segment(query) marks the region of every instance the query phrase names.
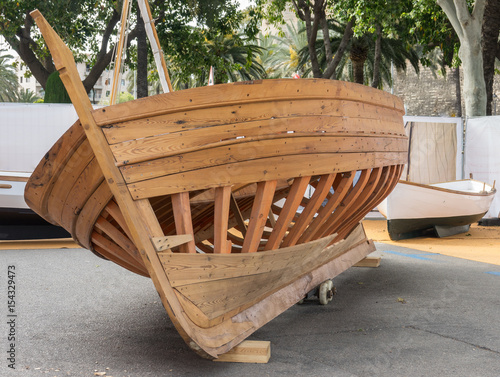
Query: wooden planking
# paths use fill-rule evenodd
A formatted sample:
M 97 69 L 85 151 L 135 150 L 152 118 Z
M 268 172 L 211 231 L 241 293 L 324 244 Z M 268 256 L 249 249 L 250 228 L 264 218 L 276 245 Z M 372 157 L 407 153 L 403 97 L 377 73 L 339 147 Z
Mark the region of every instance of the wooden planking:
M 113 196 L 107 183 L 103 181 L 101 184 L 85 203 L 77 218 L 75 226 L 75 232 L 73 236 L 81 245 L 92 250 L 91 240 L 90 240 L 94 225 L 97 219 Z
M 373 242 L 367 241 L 364 232 L 360 233 L 354 231 L 345 241 L 350 243 L 346 247 L 346 251 L 340 256 L 321 266 L 307 274 L 297 278 L 293 283 L 275 292 L 232 318 L 235 323 L 244 323 L 251 322 L 257 329 L 270 321 L 288 308 L 294 305 L 310 291 L 314 289 L 321 283 L 338 275 L 375 250 Z M 351 236 L 358 233 L 359 237 L 357 240 L 353 240 Z
M 231 242 L 227 240 L 227 236 L 229 215 L 230 203 L 232 194 L 231 190 L 231 186 L 215 187 L 214 214 L 214 253 L 231 253 Z
M 192 221 L 190 205 L 188 192 L 180 192 L 182 193 L 173 194 L 171 197 L 177 235 L 182 235 L 187 234 L 192 235 L 192 240 L 185 244 L 180 245 L 181 252 L 188 253 L 196 253 L 194 238 Z
M 390 133 L 402 135 L 402 125 L 401 118 L 397 112 L 371 105 L 329 98 L 321 100 L 303 100 L 281 101 L 272 100 L 264 103 L 245 103 L 223 106 L 216 104 L 211 108 L 172 113 L 160 116 L 147 116 L 133 120 L 107 125 L 103 130 L 109 144 L 114 145 L 132 140 L 149 138 L 161 135 L 171 144 L 174 152 L 178 147 L 190 148 L 219 140 L 210 133 L 219 136 L 223 139 L 280 133 L 291 131 L 300 132 L 343 132 Z M 194 139 L 181 146 L 180 139 L 189 136 Z M 201 140 L 206 137 L 206 141 Z
M 282 263 L 276 258 L 272 265 L 259 263 L 261 268 L 253 276 L 248 274 L 215 280 L 211 279 L 203 282 L 177 286 L 177 290 L 195 305 L 211 320 L 223 315 L 236 309 L 244 307 L 250 302 L 258 300 L 291 283 L 299 277 L 337 257 L 345 252 L 347 243 L 343 240 L 334 246 L 326 249 L 317 245 L 313 248 L 309 243 L 294 246 L 295 250 L 303 248 L 300 252 L 295 254 L 296 258 L 281 256 Z M 264 252 L 273 255 L 281 250 Z M 212 266 L 215 261 L 211 260 Z
M 254 129 L 242 123 L 243 130 L 240 131 L 233 126 L 233 130 L 238 131 L 237 136 L 228 138 L 226 135 L 218 133 L 218 127 L 212 127 L 200 128 L 189 132 L 171 133 L 151 137 L 135 139 L 134 140 L 112 145 L 111 149 L 119 165 L 142 162 L 151 159 L 172 156 L 182 153 L 197 151 L 202 149 L 250 141 L 272 139 L 279 137 L 283 137 L 292 138 L 300 136 L 323 136 L 327 137 L 344 136 L 360 136 L 365 135 L 373 137 L 380 136 L 388 136 L 390 133 L 374 132 L 366 133 L 362 131 L 357 132 L 351 129 L 339 132 L 311 131 L 294 130 L 282 131 L 276 130 L 270 125 L 264 125 L 264 130 L 258 129 L 253 134 L 248 131 Z M 315 124 L 315 117 L 311 117 L 302 122 Z M 406 135 L 390 135 L 392 138 L 402 138 L 406 139 Z
M 295 245 L 298 240 L 317 212 L 328 193 L 337 175 L 334 174 L 320 176 L 319 183 L 316 187 L 315 191 L 304 208 L 301 214 L 299 214 L 298 218 L 288 234 L 283 240 L 282 247 Z
M 289 193 L 281 211 L 280 211 L 278 219 L 266 244 L 265 250 L 272 250 L 278 248 L 293 218 L 296 214 L 298 208 L 301 203 L 311 178 L 309 175 L 308 176 L 295 178 Z
M 49 222 L 57 224 L 48 211 L 47 203 L 54 184 L 58 181 L 60 173 L 74 152 L 79 149 L 81 144 L 86 138 L 79 120 L 69 128 L 44 156 L 32 174 L 26 186 L 25 196 L 25 200 L 30 207 Z
M 71 155 L 61 171 L 59 172 L 59 176 L 52 186 L 48 197 L 47 206 L 52 218 L 59 224 L 61 224 L 62 213 L 66 199 L 70 194 L 70 188 L 73 187 L 80 177 L 81 173 L 87 168 L 94 158 L 94 154 L 89 143 L 86 139 Z
M 312 154 L 305 158 L 301 155 L 275 157 L 218 166 L 156 178 L 131 184 L 128 187 L 134 199 L 141 199 L 158 196 L 166 195 L 187 190 L 196 190 L 242 183 L 258 182 L 268 180 L 285 179 L 297 176 L 316 175 L 326 174 L 357 169 L 364 169 L 379 166 L 398 164 L 406 161 L 407 152 L 375 152 L 373 153 L 352 153 Z
M 114 156 L 119 161 L 125 161 L 128 165 L 119 167 L 127 183 L 131 183 L 147 179 L 214 166 L 266 158 L 300 154 L 304 155 L 324 153 L 396 152 L 407 152 L 407 139 L 402 137 L 378 137 L 374 136 L 358 137 L 342 135 L 332 135 L 318 134 L 314 135 L 288 134 L 282 134 L 266 140 L 252 139 L 247 138 L 234 140 L 228 145 L 217 146 L 211 145 L 209 149 L 201 149 L 163 158 L 161 149 L 162 143 L 159 148 L 153 147 L 153 150 L 133 150 L 130 154 Z M 148 160 L 143 163 L 136 161 Z
M 224 362 L 230 362 L 253 363 L 266 363 L 269 361 L 271 354 L 270 341 L 252 341 L 246 340 L 236 346 L 230 351 L 226 353 L 221 355 L 213 361 Z
M 242 247 L 242 253 L 256 252 L 259 246 L 266 221 L 272 204 L 277 183 L 277 181 L 275 180 L 258 183 L 255 197 L 243 246 Z
M 304 245 L 296 245 L 290 247 L 256 253 L 245 253 L 228 255 L 222 254 L 206 255 L 202 254 L 190 255 L 179 253 L 159 254 L 163 267 L 173 287 L 179 287 L 194 284 L 199 284 L 210 281 L 216 281 L 267 273 L 278 270 L 283 270 L 304 260 L 310 260 L 308 256 L 314 249 L 319 255 L 324 247 L 333 240 L 334 236 L 330 236 L 322 239 L 313 241 Z
M 89 198 L 102 183 L 104 179 L 102 172 L 95 157 L 80 174 L 74 185 L 69 189 L 67 188 L 68 195 L 67 196 L 62 209 L 61 220 L 61 226 L 70 231 L 71 234 L 74 235 L 78 215 Z
M 396 97 L 378 90 L 370 88 L 359 89 L 355 84 L 333 80 L 313 79 L 292 80 L 287 78 L 278 80 L 257 80 L 249 82 L 242 82 L 185 90 L 146 98 L 108 108 L 94 110 L 92 114 L 98 125 L 102 126 L 137 119 L 173 113 L 190 112 L 198 109 L 213 108 L 235 105 L 247 105 L 251 103 L 257 103 L 264 104 L 270 101 L 288 101 L 296 99 L 306 100 L 339 99 L 379 105 L 381 109 L 385 108 L 393 110 L 401 116 L 405 113 L 402 101 Z

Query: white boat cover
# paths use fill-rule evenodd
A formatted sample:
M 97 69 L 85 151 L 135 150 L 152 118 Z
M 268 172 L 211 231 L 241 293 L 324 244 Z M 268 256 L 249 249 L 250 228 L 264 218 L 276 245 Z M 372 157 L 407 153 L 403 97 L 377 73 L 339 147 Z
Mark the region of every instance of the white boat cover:
M 499 188 L 500 182 L 500 116 L 490 116 L 486 117 L 468 118 L 467 125 L 465 143 L 465 175 L 468 177 L 471 172 L 474 179 L 492 184 L 496 181 L 497 192 L 488 212 L 485 216 L 487 218 L 495 218 L 500 217 L 500 192 Z

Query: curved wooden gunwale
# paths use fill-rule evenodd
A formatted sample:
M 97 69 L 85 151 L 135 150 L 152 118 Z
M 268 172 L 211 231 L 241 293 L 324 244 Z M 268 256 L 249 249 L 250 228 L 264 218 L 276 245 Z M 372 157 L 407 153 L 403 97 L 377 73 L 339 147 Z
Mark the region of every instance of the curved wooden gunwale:
M 327 80 L 269 80 L 213 86 L 160 95 L 96 110 L 92 110 L 75 69 L 71 54 L 39 13 L 34 11 L 33 16 L 42 31 L 80 118 L 49 151 L 27 184 L 26 199 L 32 208 L 43 217 L 66 228 L 80 244 L 136 273 L 151 277 L 169 315 L 184 340 L 203 356 L 214 357 L 229 350 L 265 323 L 300 299 L 312 282 L 333 277 L 374 249 L 358 225 L 359 220 L 388 194 L 400 176 L 407 154 L 402 118 L 403 108 L 400 100 L 386 93 L 358 85 Z M 279 292 L 286 293 L 287 300 L 275 298 Z M 311 196 L 307 193 L 309 187 L 316 189 Z M 185 281 L 191 276 L 198 276 L 198 280 Z M 277 302 L 269 306 L 271 296 Z

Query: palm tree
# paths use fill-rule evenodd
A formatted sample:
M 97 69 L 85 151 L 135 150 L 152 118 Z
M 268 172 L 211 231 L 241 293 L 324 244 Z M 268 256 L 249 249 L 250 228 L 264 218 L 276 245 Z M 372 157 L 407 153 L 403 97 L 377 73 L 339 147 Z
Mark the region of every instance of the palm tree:
M 296 73 L 303 77 L 310 64 L 306 61 L 302 61 L 300 57 L 300 52 L 303 48 L 307 48 L 307 40 L 304 22 L 299 20 L 294 24 L 286 24 L 286 28 L 283 36 L 276 36 L 274 35 L 266 36 L 259 34 L 258 38 L 259 44 L 264 50 L 260 57 L 261 63 L 266 68 L 267 77 L 273 78 L 286 77 L 290 77 Z
M 0 50 L 0 102 L 16 102 L 17 93 L 19 86 L 18 79 L 13 64 L 9 62 L 14 57 L 5 53 L 4 55 L 5 50 Z
M 37 93 L 35 93 L 29 89 L 24 90 L 22 88 L 17 96 L 17 101 L 15 102 L 28 103 L 33 103 L 40 99 L 41 98 L 35 94 Z
M 210 40 L 206 40 L 205 46 L 207 53 L 205 61 L 210 64 L 206 65 L 207 70 L 203 72 L 199 78 L 203 82 L 208 81 L 208 73 L 211 65 L 215 71 L 215 84 L 219 84 L 225 82 L 232 82 L 263 78 L 266 76 L 264 67 L 258 62 L 257 57 L 263 50 L 260 46 L 253 44 L 245 44 L 243 40 L 237 35 L 224 35 L 218 34 Z
M 369 78 L 373 77 L 373 73 L 375 66 L 375 40 L 371 34 L 366 34 L 359 37 L 352 38 L 339 66 L 337 67 L 336 78 L 356 82 L 361 84 L 370 85 Z M 419 70 L 419 56 L 415 48 L 408 46 L 403 40 L 392 38 L 387 38 L 382 36 L 381 41 L 380 73 L 381 79 L 379 86 L 384 82 L 390 86 L 392 85 L 391 64 L 397 69 L 406 70 L 408 61 L 418 74 Z M 333 50 L 339 46 L 345 26 L 329 20 L 330 37 Z M 316 48 L 320 65 L 324 69 L 327 64 L 323 41 L 319 37 L 316 43 Z M 307 47 L 300 50 L 301 62 L 309 60 L 309 52 Z

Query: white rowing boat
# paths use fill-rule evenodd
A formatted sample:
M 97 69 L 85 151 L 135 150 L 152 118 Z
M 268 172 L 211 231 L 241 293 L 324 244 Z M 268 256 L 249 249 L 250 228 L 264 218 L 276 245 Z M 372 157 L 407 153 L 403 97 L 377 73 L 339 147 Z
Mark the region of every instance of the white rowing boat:
M 399 240 L 419 236 L 430 230 L 434 230 L 439 237 L 443 237 L 468 231 L 470 224 L 481 219 L 488 210 L 496 192 L 495 187 L 482 182 L 473 180 L 460 180 L 428 185 L 405 181 L 399 181 L 394 190 L 378 207 L 380 213 L 387 218 L 389 234 L 392 240 Z

